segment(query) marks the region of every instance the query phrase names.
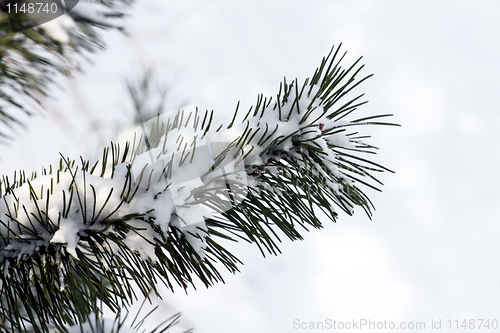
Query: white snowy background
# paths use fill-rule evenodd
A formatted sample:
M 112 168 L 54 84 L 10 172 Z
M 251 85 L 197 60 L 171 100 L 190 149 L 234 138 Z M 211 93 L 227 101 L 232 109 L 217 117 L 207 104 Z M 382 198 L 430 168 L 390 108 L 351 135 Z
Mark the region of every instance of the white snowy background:
M 190 290 L 188 295 L 165 291 L 158 316 L 150 319 L 152 323 L 178 311 L 183 311 L 183 326 L 195 328 L 195 332 L 303 332 L 293 327 L 293 321 L 357 320 L 427 322 L 442 320 L 442 332 L 447 332 L 447 320 L 480 319 L 500 319 L 500 274 L 499 171 L 500 115 L 498 101 L 500 86 L 500 1 L 387 1 L 211 0 L 145 0 L 137 2 L 126 22 L 131 38 L 116 32 L 105 33 L 108 49 L 91 57 L 96 64 L 85 66 L 85 74 L 59 81 L 65 90 L 55 90 L 49 111 L 28 121 L 29 132 L 19 132 L 19 137 L 9 147 L 0 146 L 0 173 L 9 175 L 16 169 L 34 171 L 58 160 L 59 151 L 74 158 L 96 154 L 131 117 L 123 80 L 140 74 L 148 66 L 171 87 L 167 110 L 192 102 L 203 109 L 213 109 L 221 122 L 230 118 L 239 99 L 246 110 L 260 94 L 274 96 L 283 77 L 304 79 L 311 75 L 332 46 L 342 42 L 349 55 L 346 64 L 362 55 L 366 73 L 376 75 L 358 88 L 370 102 L 358 111 L 364 114 L 393 113 L 401 128 L 382 127 L 370 130 L 373 143 L 381 148 L 377 161 L 396 171 L 395 175 L 383 174 L 383 193 L 368 192 L 377 209 L 371 222 L 360 210 L 352 218 L 341 214 L 337 224 L 326 221 L 324 229 L 307 232 L 303 242 L 283 242 L 281 256 L 263 258 L 256 247 L 240 243 L 230 247 L 245 264 L 237 275 L 225 274 L 226 282 L 209 289 Z

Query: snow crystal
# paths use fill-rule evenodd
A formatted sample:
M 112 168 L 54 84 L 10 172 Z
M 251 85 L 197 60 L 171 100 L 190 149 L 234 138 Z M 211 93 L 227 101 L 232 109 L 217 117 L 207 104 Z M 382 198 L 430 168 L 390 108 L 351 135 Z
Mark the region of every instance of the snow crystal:
M 77 220 L 72 222 L 62 223 L 50 241 L 50 243 L 66 243 L 66 249 L 73 257 L 77 258 L 76 248 L 78 245 L 79 236 L 78 234 L 84 227 L 83 223 Z

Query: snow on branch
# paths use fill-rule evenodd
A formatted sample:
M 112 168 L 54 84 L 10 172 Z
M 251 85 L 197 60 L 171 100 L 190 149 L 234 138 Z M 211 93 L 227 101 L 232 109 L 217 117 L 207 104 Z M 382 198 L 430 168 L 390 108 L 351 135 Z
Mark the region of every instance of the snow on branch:
M 23 173 L 12 181 L 5 176 L 0 185 L 0 240 L 1 294 L 5 300 L 23 299 L 25 314 L 16 318 L 35 318 L 35 314 L 52 318 L 58 326 L 94 311 L 96 307 L 89 299 L 100 299 L 114 310 L 136 298 L 131 284 L 136 283 L 145 296 L 161 281 L 173 289 L 173 281 L 186 290 L 196 275 L 206 287 L 222 279 L 217 267 L 221 264 L 232 272 L 237 271 L 238 259 L 224 248 L 224 241 L 240 239 L 255 243 L 263 253 L 277 253 L 280 232 L 292 240 L 302 238 L 298 226 L 319 228 L 323 225 L 313 210 L 320 208 L 335 222 L 338 207 L 350 215 L 358 205 L 370 216 L 373 206 L 361 187 L 377 188 L 381 184 L 372 174 L 389 170 L 361 156 L 375 151 L 375 147 L 363 142 L 351 128 L 363 125 L 387 124 L 373 120 L 389 115 L 350 120 L 345 118 L 364 102 L 358 102 L 362 95 L 349 99 L 344 96 L 365 79 L 357 80 L 357 62 L 348 69 L 341 68 L 337 50 L 326 58 L 310 80 L 282 84 L 275 100 L 259 97 L 256 104 L 241 119 L 237 109 L 231 124 L 212 130 L 212 113 L 201 113 L 194 107 L 161 115 L 143 124 L 134 131 L 126 143 L 114 144 L 104 149 L 102 159 L 94 163 L 82 159 L 78 163 L 62 156 L 58 167 L 44 170 L 41 176 L 28 178 Z M 15 306 L 5 301 L 0 311 L 0 320 L 13 321 L 7 315 Z M 59 303 L 73 310 L 60 315 Z

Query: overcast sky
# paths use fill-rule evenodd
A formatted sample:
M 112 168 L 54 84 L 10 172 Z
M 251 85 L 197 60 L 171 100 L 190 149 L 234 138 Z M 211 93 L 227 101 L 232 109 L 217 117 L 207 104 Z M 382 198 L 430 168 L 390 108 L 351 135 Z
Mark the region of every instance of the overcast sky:
M 275 95 L 283 77 L 304 79 L 310 76 L 333 45 L 341 43 L 348 54 L 346 65 L 361 55 L 366 66 L 363 73 L 376 75 L 358 88 L 370 102 L 359 110 L 360 114 L 394 113 L 393 120 L 403 127 L 370 129 L 371 142 L 381 149 L 377 161 L 397 172 L 380 176 L 385 185 L 382 193 L 367 192 L 377 208 L 371 222 L 360 210 L 352 217 L 341 215 L 337 224 L 326 222 L 325 229 L 308 233 L 302 242 L 284 242 L 281 256 L 262 258 L 256 246 L 237 244 L 232 247 L 245 264 L 238 275 L 226 275 L 227 284 L 188 293 L 164 294 L 164 311 L 182 311 L 185 325 L 194 326 L 197 332 L 285 332 L 310 331 L 293 329 L 293 321 L 357 320 L 427 322 L 442 320 L 442 332 L 457 332 L 466 330 L 447 330 L 448 320 L 481 319 L 500 320 L 500 210 L 498 188 L 500 114 L 498 106 L 500 67 L 500 1 L 360 1 L 237 0 L 201 1 L 144 0 L 136 3 L 126 23 L 132 37 L 126 37 L 117 32 L 106 33 L 107 50 L 92 56 L 94 64 L 85 66 L 86 73 L 73 80 L 60 79 L 66 91 L 55 91 L 57 99 L 45 115 L 36 117 L 29 123 L 29 133 L 24 133 L 9 147 L 1 147 L 0 171 L 8 174 L 15 169 L 39 170 L 41 166 L 57 161 L 59 151 L 74 157 L 96 153 L 130 118 L 123 79 L 136 76 L 146 67 L 154 69 L 158 77 L 171 86 L 167 109 L 193 103 L 204 109 L 213 109 L 221 122 L 231 116 L 238 100 L 247 108 L 256 100 L 258 94 Z

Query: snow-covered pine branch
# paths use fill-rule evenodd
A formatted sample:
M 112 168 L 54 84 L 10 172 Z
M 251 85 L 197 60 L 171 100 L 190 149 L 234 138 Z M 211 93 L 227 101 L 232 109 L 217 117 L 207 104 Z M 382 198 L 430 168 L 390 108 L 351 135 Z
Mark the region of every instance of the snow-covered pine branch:
M 174 283 L 186 289 L 196 275 L 206 287 L 222 279 L 217 267 L 220 263 L 232 272 L 237 271 L 238 258 L 224 248 L 224 241 L 241 238 L 257 244 L 263 253 L 278 253 L 279 231 L 292 240 L 302 238 L 298 226 L 319 228 L 323 225 L 313 210 L 320 207 L 335 222 L 338 207 L 350 215 L 358 205 L 370 216 L 372 204 L 362 190 L 363 185 L 374 189 L 380 183 L 372 174 L 387 169 L 361 156 L 374 151 L 375 147 L 363 142 L 352 128 L 374 124 L 387 124 L 375 120 L 386 115 L 347 120 L 353 111 L 362 104 L 361 95 L 349 99 L 347 94 L 367 77 L 358 80 L 359 60 L 347 69 L 341 68 L 337 47 L 324 59 L 312 78 L 302 84 L 282 82 L 276 100 L 259 97 L 257 103 L 240 119 L 237 111 L 230 125 L 212 129 L 212 113 L 184 110 L 159 116 L 140 127 L 125 145 L 113 144 L 105 149 L 101 161 L 91 162 L 82 159 L 78 162 L 62 157 L 58 165 L 29 178 L 22 174 L 11 180 L 6 177 L 1 181 L 0 206 L 0 254 L 2 307 L 0 311 L 0 320 L 21 329 L 25 321 L 40 323 L 41 332 L 49 318 L 58 326 L 80 322 L 91 312 L 97 309 L 97 299 L 116 310 L 134 300 L 134 282 L 146 296 L 160 281 L 173 289 Z M 18 313 L 16 300 L 22 300 L 26 314 Z

